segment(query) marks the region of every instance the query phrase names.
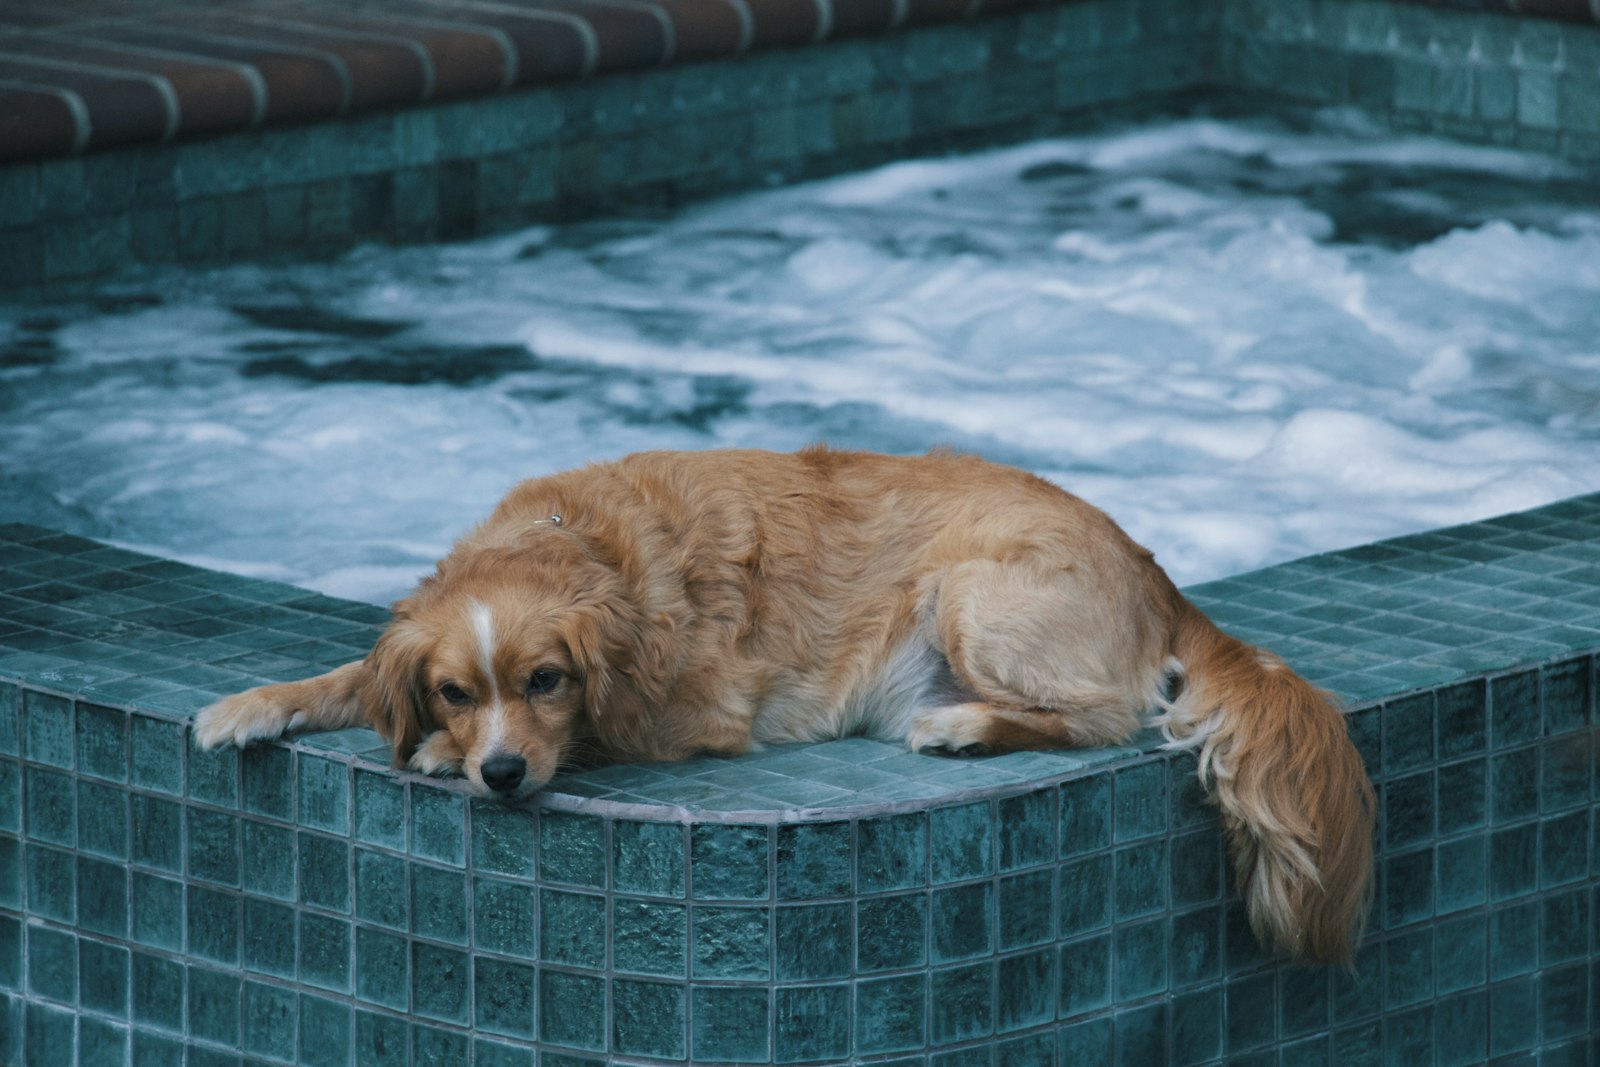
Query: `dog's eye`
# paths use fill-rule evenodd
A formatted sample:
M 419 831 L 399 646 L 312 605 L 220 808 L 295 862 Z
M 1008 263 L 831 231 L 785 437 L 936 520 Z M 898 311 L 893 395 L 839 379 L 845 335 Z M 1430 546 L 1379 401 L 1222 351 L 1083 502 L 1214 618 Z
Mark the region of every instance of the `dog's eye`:
M 561 676 L 557 671 L 546 669 L 540 669 L 533 672 L 529 680 L 528 689 L 529 694 L 542 694 L 551 692 L 560 681 Z
M 438 692 L 449 704 L 457 706 L 467 705 L 473 702 L 471 696 L 458 686 L 452 683 L 446 683 L 439 688 Z

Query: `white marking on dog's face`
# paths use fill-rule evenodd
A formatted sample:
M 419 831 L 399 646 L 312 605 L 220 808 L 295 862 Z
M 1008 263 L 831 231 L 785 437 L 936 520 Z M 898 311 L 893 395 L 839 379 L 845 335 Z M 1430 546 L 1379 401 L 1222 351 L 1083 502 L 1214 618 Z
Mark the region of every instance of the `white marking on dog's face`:
M 490 687 L 491 699 L 482 712 L 485 726 L 472 761 L 476 766 L 502 752 L 507 731 L 507 711 L 501 699 L 494 667 L 495 640 L 493 617 L 487 604 L 475 599 L 470 602 L 470 613 L 480 668 Z

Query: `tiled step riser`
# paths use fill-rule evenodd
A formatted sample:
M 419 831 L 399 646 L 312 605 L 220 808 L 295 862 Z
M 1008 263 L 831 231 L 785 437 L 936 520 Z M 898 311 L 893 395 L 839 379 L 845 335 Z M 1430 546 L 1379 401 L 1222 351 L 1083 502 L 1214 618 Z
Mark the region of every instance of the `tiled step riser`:
M 478 1051 L 481 1064 L 530 1046 L 579 1057 L 604 1052 L 651 1062 L 812 1062 L 902 1052 L 921 1062 L 1073 1063 L 1131 1048 L 1193 1064 L 1275 1047 L 1357 1063 L 1364 1048 L 1399 1063 L 1452 1063 L 1586 1040 L 1600 913 L 1600 849 L 1594 752 L 1596 660 L 1588 655 L 1427 691 L 1352 712 L 1351 728 L 1381 794 L 1377 895 L 1359 977 L 1266 963 L 1226 885 L 1221 839 L 1186 757 L 1136 756 L 1039 788 L 931 810 L 793 824 L 660 823 L 550 810 L 516 811 L 327 751 L 274 747 L 210 754 L 192 748 L 186 724 L 0 684 L 0 984 L 10 991 L 11 1039 L 38 1048 L 163 1048 L 179 1039 L 206 1050 L 363 1062 L 406 1033 L 418 1047 Z

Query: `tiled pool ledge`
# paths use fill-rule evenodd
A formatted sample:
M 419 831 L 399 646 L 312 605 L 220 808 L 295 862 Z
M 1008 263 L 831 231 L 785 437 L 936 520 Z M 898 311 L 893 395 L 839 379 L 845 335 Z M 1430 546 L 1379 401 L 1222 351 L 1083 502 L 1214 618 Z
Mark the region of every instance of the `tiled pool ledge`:
M 364 240 L 407 242 L 462 237 L 633 205 L 649 206 L 1057 132 L 1118 104 L 1204 90 L 1244 91 L 1309 102 L 1357 105 L 1398 126 L 1557 153 L 1587 171 L 1600 172 L 1600 26 L 1504 14 L 1503 7 L 1576 17 L 1596 7 L 1588 0 L 1486 0 L 1474 11 L 1384 0 L 1078 0 L 1007 12 L 1011 3 L 768 0 L 523 3 L 526 10 L 571 11 L 606 12 L 592 78 L 518 86 L 488 97 L 468 94 L 502 87 L 518 48 L 517 76 L 564 76 L 543 22 L 518 15 L 518 3 L 452 5 L 482 22 L 437 19 L 434 0 L 420 0 L 383 10 L 305 2 L 233 15 L 172 5 L 155 22 L 95 22 L 94 34 L 142 34 L 131 75 L 109 77 L 116 55 L 36 28 L 5 38 L 4 19 L 31 11 L 32 24 L 82 17 L 82 6 L 0 10 L 0 139 L 7 138 L 5 86 L 21 82 L 29 40 L 85 56 L 46 55 L 44 67 L 70 83 L 100 82 L 106 104 L 126 109 L 140 91 L 166 116 L 144 131 L 152 140 L 51 159 L 37 153 L 0 167 L 0 290 L 30 292 L 125 273 L 142 264 L 195 263 L 338 251 Z M 682 62 L 656 66 L 665 42 L 652 9 L 704 22 L 676 27 Z M 189 102 L 150 88 L 180 68 L 215 85 Z M 314 47 L 288 42 L 274 18 L 317 28 Z M 750 12 L 748 42 L 710 12 Z M 829 40 L 785 48 L 818 35 L 817 12 L 833 11 Z M 239 53 L 226 60 L 184 53 L 183 42 Z M 936 21 L 981 7 L 982 18 Z
M 957 1065 L 1354 1064 L 1589 1063 L 1600 990 L 1600 847 L 1593 734 L 1600 625 L 1600 495 L 1515 515 L 1298 561 L 1188 591 L 1233 633 L 1268 644 L 1351 703 L 1351 727 L 1382 796 L 1378 892 L 1358 977 L 1264 961 L 1227 889 L 1218 827 L 1194 792 L 1191 760 L 1138 747 L 946 761 L 859 739 L 672 766 L 618 767 L 563 779 L 527 809 L 470 799 L 447 783 L 395 773 L 367 730 L 207 755 L 189 744 L 187 719 L 217 693 L 324 669 L 365 652 L 384 612 L 271 583 L 228 576 L 25 525 L 0 528 L 0 1060 L 27 1063 L 284 1063 L 598 1064 L 741 1063 Z

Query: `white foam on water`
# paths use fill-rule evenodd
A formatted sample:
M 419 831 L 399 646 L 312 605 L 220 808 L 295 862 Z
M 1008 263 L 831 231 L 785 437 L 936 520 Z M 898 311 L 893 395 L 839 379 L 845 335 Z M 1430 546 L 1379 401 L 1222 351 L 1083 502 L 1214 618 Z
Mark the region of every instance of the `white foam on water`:
M 1522 508 L 1600 487 L 1600 214 L 1593 192 L 1547 157 L 1384 134 L 1349 112 L 1253 119 L 1169 118 L 959 158 L 910 161 L 836 179 L 700 204 L 667 219 L 612 219 L 429 248 L 365 248 L 335 262 L 164 273 L 79 305 L 0 309 L 0 518 L 35 521 L 184 559 L 378 602 L 398 597 L 518 479 L 647 448 L 797 447 L 814 441 L 911 453 L 944 443 L 1036 470 L 1107 509 L 1186 583 L 1314 552 Z

